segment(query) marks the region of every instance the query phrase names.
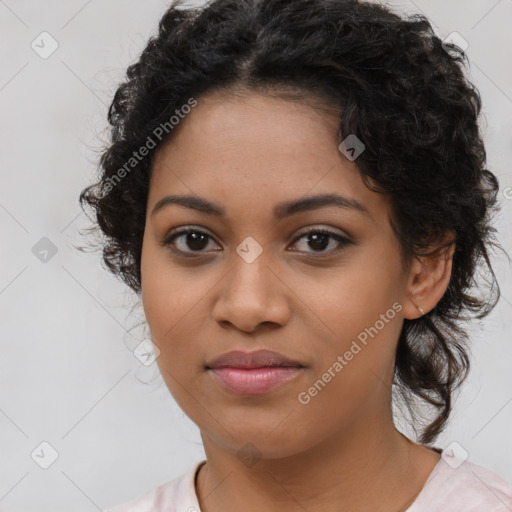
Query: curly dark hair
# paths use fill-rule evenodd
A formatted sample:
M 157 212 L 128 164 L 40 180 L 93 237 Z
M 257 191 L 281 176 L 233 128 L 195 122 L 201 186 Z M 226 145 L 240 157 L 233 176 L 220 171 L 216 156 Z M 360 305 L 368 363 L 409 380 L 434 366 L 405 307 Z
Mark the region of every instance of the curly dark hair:
M 496 304 L 501 294 L 489 257 L 490 246 L 500 248 L 490 222 L 497 209 L 498 180 L 486 167 L 486 153 L 478 125 L 481 103 L 480 93 L 464 74 L 468 60 L 463 50 L 438 38 L 426 17 L 400 15 L 379 4 L 355 0 L 213 0 L 200 7 L 184 7 L 179 0 L 172 3 L 160 21 L 158 33 L 149 40 L 139 59 L 128 67 L 125 81 L 118 87 L 108 112 L 112 138 L 101 154 L 99 180 L 81 191 L 79 203 L 95 210 L 95 223 L 102 233 L 103 260 L 108 269 L 140 296 L 141 288 L 140 263 L 151 168 L 157 149 L 174 134 L 171 129 L 157 139 L 154 128 L 161 126 L 193 98 L 218 90 L 251 90 L 306 101 L 318 101 L 339 115 L 340 138 L 355 134 L 366 146 L 356 163 L 364 182 L 372 190 L 390 195 L 393 211 L 392 226 L 398 238 L 406 266 L 414 257 L 433 253 L 429 248 L 442 241 L 447 231 L 456 234 L 451 276 L 447 290 L 434 309 L 419 318 L 404 321 L 397 348 L 393 389 L 411 412 L 416 433 L 415 400 L 433 407 L 437 416 L 422 428 L 420 443 L 432 443 L 446 425 L 452 407 L 453 393 L 469 375 L 468 334 L 460 321 L 485 317 Z M 151 139 L 153 144 L 146 157 L 132 162 L 134 169 L 126 173 L 126 162 Z M 481 276 L 486 286 L 480 297 L 474 294 Z M 483 274 L 477 275 L 481 263 Z

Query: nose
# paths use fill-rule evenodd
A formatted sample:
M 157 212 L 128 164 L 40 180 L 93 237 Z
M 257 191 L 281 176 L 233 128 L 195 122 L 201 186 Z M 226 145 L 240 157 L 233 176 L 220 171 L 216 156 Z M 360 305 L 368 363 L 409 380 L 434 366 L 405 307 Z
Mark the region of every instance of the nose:
M 264 324 L 275 324 L 283 327 L 290 319 L 289 289 L 272 268 L 268 259 L 261 255 L 254 261 L 249 263 L 235 253 L 231 263 L 232 267 L 218 286 L 218 296 L 213 307 L 213 318 L 223 327 L 230 325 L 242 331 L 253 332 L 259 329 Z

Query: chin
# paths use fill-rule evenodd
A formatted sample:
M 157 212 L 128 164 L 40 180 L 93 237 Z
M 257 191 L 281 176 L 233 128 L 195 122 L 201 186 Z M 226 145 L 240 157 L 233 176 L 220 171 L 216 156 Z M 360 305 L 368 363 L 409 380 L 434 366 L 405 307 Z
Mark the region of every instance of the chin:
M 264 423 L 257 422 L 243 426 L 235 421 L 233 425 L 223 420 L 222 428 L 217 425 L 214 432 L 210 432 L 206 434 L 215 444 L 221 446 L 224 450 L 232 452 L 242 459 L 280 459 L 287 458 L 307 450 L 315 445 L 315 438 L 304 428 L 297 429 L 284 424 L 282 415 L 278 420 Z

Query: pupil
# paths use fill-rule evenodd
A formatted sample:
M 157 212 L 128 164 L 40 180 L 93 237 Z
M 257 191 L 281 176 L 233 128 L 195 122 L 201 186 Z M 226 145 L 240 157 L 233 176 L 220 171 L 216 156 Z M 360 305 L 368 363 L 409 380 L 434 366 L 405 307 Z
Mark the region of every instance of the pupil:
M 187 245 L 192 249 L 196 250 L 203 249 L 206 244 L 204 243 L 206 239 L 206 238 L 203 234 L 197 233 L 188 233 L 187 236 L 188 237 L 187 241 Z M 199 239 L 203 238 L 203 240 L 202 241 Z
M 322 234 L 323 233 L 320 233 L 316 234 L 312 234 L 309 236 L 310 240 L 309 244 L 313 243 L 312 248 L 315 249 L 325 249 L 325 248 L 328 244 L 325 243 L 328 239 L 328 235 Z M 320 238 L 324 243 L 321 242 L 319 243 L 320 247 L 315 247 L 315 244 L 318 244 L 318 239 Z

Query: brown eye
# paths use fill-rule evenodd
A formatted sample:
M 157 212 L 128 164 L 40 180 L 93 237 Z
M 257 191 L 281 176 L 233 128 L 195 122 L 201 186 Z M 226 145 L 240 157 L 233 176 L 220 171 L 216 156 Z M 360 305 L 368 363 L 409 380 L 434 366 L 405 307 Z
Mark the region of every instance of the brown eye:
M 341 234 L 325 229 L 313 229 L 303 233 L 295 239 L 292 245 L 299 245 L 297 252 L 319 256 L 335 254 L 344 249 L 347 245 L 352 244 L 351 240 Z M 196 228 L 187 228 L 172 233 L 163 240 L 162 245 L 170 247 L 172 251 L 184 256 L 196 256 L 205 255 L 218 250 L 211 246 L 213 239 L 208 233 Z
M 304 233 L 294 240 L 294 244 L 303 239 L 306 241 L 301 244 L 303 248 L 298 251 L 311 254 L 319 253 L 321 254 L 325 253 L 330 255 L 338 252 L 344 248 L 343 247 L 352 243 L 348 238 L 337 233 L 324 229 L 313 229 Z M 312 252 L 305 250 L 308 248 L 312 249 Z M 330 247 L 332 248 L 326 251 Z
M 203 253 L 208 246 L 210 241 L 213 240 L 211 236 L 204 232 L 194 228 L 190 228 L 173 233 L 161 243 L 166 246 L 171 246 L 172 250 L 186 254 Z

